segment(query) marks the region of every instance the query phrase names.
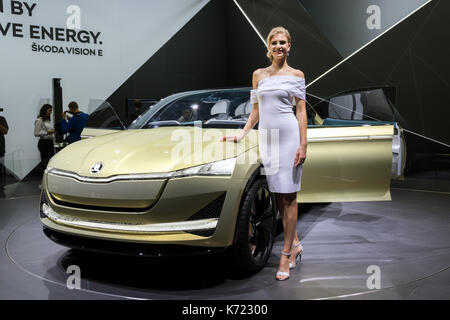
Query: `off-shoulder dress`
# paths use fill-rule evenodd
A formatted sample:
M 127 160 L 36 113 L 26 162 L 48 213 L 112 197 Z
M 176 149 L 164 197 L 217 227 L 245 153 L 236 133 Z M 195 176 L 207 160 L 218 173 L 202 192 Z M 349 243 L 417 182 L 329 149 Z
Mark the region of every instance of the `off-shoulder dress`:
M 251 90 L 250 98 L 252 103 L 258 103 L 259 109 L 259 124 L 258 128 L 259 144 L 259 151 L 264 168 L 263 171 L 267 179 L 269 190 L 275 193 L 291 193 L 299 191 L 301 187 L 302 165 L 295 167 L 294 164 L 296 152 L 300 145 L 300 134 L 298 121 L 293 112 L 293 105 L 295 105 L 295 97 L 305 100 L 305 79 L 297 76 L 280 75 L 264 78 L 260 80 L 256 89 Z

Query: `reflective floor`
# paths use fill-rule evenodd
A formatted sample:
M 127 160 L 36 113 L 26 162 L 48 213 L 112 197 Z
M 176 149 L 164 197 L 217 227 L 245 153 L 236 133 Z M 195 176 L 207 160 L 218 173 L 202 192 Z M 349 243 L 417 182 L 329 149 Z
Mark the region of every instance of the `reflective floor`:
M 353 299 L 450 299 L 450 193 L 426 190 L 418 191 L 412 188 L 392 187 L 392 201 L 377 202 L 336 203 L 316 205 L 300 205 L 300 214 L 297 229 L 304 247 L 302 262 L 292 271 L 290 280 L 281 282 L 274 280 L 282 246 L 283 234 L 280 229 L 268 265 L 260 272 L 248 278 L 238 279 L 229 274 L 220 257 L 185 259 L 131 259 L 99 255 L 88 255 L 57 245 L 44 236 L 38 217 L 38 181 L 31 181 L 16 187 L 17 197 L 0 200 L 0 299 Z M 70 290 L 67 286 L 70 274 L 65 271 L 72 265 L 79 266 L 81 273 L 81 289 Z M 374 269 L 380 272 L 380 290 L 372 287 L 375 283 L 373 276 Z

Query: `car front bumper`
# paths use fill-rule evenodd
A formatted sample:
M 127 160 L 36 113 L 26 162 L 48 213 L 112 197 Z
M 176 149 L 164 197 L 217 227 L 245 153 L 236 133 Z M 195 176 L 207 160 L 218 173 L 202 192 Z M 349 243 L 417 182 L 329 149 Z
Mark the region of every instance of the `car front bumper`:
M 153 191 L 150 207 L 127 207 L 131 200 L 127 199 L 122 203 L 116 199 L 113 207 L 107 207 L 101 184 L 93 186 L 69 177 L 58 177 L 56 186 L 49 187 L 49 174 L 44 175 L 40 209 L 40 217 L 47 235 L 53 235 L 50 239 L 70 247 L 81 247 L 72 243 L 85 243 L 84 247 L 97 247 L 96 242 L 102 249 L 112 246 L 110 251 L 121 251 L 121 246 L 138 245 L 139 249 L 130 251 L 145 252 L 138 244 L 169 246 L 184 246 L 221 249 L 232 245 L 237 217 L 243 192 L 252 171 L 247 168 L 237 168 L 232 176 L 206 177 L 195 176 L 167 179 L 156 197 Z M 134 184 L 124 181 L 123 187 L 128 188 L 125 194 L 138 194 L 143 192 L 130 190 L 134 186 L 141 189 L 143 184 Z M 88 187 L 97 187 L 96 193 L 90 192 Z M 99 206 L 95 206 L 95 197 L 99 197 Z M 55 194 L 55 190 L 68 194 Z M 120 184 L 113 187 L 120 190 Z M 92 197 L 85 197 L 91 193 Z

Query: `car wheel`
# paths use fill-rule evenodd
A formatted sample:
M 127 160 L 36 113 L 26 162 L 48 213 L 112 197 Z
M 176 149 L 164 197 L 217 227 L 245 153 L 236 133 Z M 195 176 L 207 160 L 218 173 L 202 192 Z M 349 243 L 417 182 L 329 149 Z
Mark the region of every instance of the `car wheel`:
M 269 191 L 265 177 L 255 180 L 247 192 L 244 193 L 237 222 L 236 231 L 236 242 L 232 249 L 232 267 L 237 274 L 246 275 L 254 273 L 262 269 L 265 265 L 271 253 L 276 230 L 276 224 L 277 212 L 275 196 Z

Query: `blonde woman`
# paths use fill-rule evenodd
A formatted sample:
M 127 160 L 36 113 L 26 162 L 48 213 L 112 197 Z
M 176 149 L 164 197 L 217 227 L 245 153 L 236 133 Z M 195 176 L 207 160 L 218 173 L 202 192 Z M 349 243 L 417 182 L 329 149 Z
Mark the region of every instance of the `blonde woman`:
M 246 124 L 240 136 L 224 137 L 223 140 L 238 142 L 259 122 L 259 149 L 270 191 L 275 194 L 277 201 L 277 206 L 281 215 L 284 228 L 284 243 L 276 276 L 276 280 L 287 280 L 290 275 L 289 271 L 301 257 L 303 251 L 296 230 L 298 212 L 296 195 L 301 186 L 302 165 L 306 159 L 307 145 L 307 124 L 305 94 L 305 78 L 303 72 L 288 65 L 287 58 L 291 49 L 291 38 L 288 30 L 282 27 L 275 27 L 270 32 L 267 38 L 267 56 L 271 62 L 270 66 L 256 70 L 253 74 L 251 97 L 253 108 Z M 296 115 L 294 115 L 292 107 L 296 104 Z

